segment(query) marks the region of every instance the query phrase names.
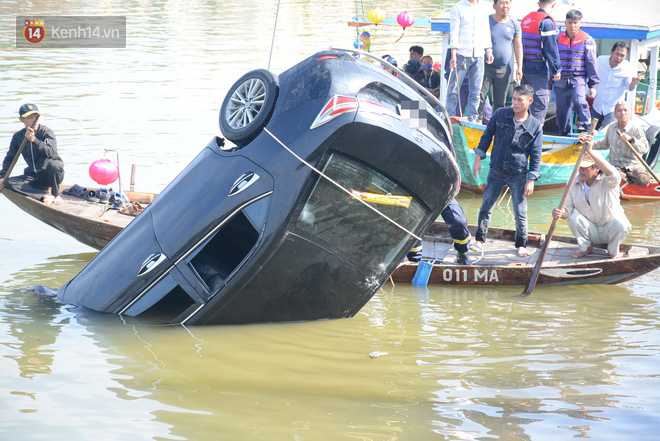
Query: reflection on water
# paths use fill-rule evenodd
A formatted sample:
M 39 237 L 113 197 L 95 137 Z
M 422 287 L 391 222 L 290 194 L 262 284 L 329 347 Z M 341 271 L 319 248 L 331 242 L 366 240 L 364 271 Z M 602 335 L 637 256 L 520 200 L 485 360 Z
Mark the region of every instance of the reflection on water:
M 0 440 L 53 438 L 73 440 L 185 440 L 252 439 L 285 440 L 351 439 L 366 440 L 540 440 L 585 437 L 599 440 L 657 439 L 659 311 L 657 297 L 660 270 L 619 287 L 536 288 L 531 298 L 519 298 L 520 287 L 483 289 L 440 287 L 425 289 L 388 285 L 353 319 L 296 324 L 186 328 L 177 326 L 158 327 L 62 305 L 29 289 L 33 286 L 59 287 L 78 272 L 94 255 L 92 250 L 37 222 L 0 196 Z M 160 191 L 218 131 L 218 111 L 226 90 L 245 71 L 267 65 L 277 1 L 116 2 L 43 1 L 0 4 L 0 84 L 2 88 L 0 135 L 7 146 L 12 133 L 20 128 L 15 113 L 22 102 L 36 102 L 44 113 L 43 122 L 55 130 L 66 165 L 66 183 L 92 186 L 86 168 L 108 148 L 120 149 L 124 176 L 132 163 L 138 164 L 138 190 Z M 16 14 L 126 15 L 129 25 L 128 44 L 125 50 L 16 50 L 13 39 Z M 271 70 L 279 72 L 327 45 L 351 46 L 354 35 L 343 21 L 354 14 L 355 2 L 282 1 Z M 388 53 L 405 62 L 410 44 L 420 43 L 437 58 L 439 37 L 410 27 L 398 44 L 401 29 L 378 27 L 373 47 L 377 54 Z M 660 205 L 627 202 L 626 210 L 634 226 L 630 242 L 655 242 L 660 235 Z M 530 199 L 530 230 L 547 232 L 550 211 L 559 199 L 562 191 L 536 192 Z M 377 5 L 391 15 L 406 9 L 425 17 L 449 8 L 454 1 L 403 2 L 382 0 Z M 507 199 L 493 212 L 493 226 L 513 226 Z M 473 224 L 476 220 L 481 197 L 461 194 L 460 201 Z M 556 233 L 569 234 L 565 222 L 560 223 Z M 369 358 L 376 350 L 387 355 Z M 366 11 L 376 3 L 364 1 Z
M 516 440 L 565 439 L 582 435 L 601 440 L 626 439 L 629 423 L 650 436 L 655 427 L 647 412 L 654 413 L 654 402 L 640 403 L 639 396 L 657 387 L 658 307 L 654 300 L 636 297 L 625 287 L 584 286 L 557 290 L 538 287 L 532 298 L 520 299 L 518 289 L 426 288 L 387 285 L 354 319 L 291 324 L 208 327 L 153 326 L 61 305 L 27 290 L 16 290 L 2 298 L 3 357 L 1 362 L 3 378 L 1 410 L 14 421 L 0 430 L 11 438 L 27 433 L 44 433 L 63 424 L 62 415 L 77 415 L 75 422 L 64 429 L 70 439 L 86 439 L 86 434 L 104 429 L 136 440 L 135 434 L 148 433 L 147 439 L 331 439 L 350 438 L 374 440 L 419 439 L 483 439 L 487 437 Z M 376 350 L 387 354 L 377 358 L 368 357 Z

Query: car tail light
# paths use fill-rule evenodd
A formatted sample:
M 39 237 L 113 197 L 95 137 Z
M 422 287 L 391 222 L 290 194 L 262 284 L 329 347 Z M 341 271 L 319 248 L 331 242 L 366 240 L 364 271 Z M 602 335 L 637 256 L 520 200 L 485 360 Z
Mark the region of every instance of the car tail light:
M 354 97 L 335 95 L 326 105 L 313 122 L 310 129 L 313 129 L 322 125 L 334 119 L 339 116 L 348 112 L 356 112 L 358 107 L 358 100 Z
M 319 56 L 318 60 L 331 59 L 338 59 L 339 57 L 335 55 L 325 55 L 320 57 Z

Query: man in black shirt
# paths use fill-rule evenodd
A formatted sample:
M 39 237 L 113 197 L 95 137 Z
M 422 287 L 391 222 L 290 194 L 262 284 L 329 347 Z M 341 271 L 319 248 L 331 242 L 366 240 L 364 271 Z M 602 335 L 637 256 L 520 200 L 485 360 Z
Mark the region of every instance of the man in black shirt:
M 0 178 L 4 177 L 24 138 L 26 138 L 27 142 L 22 153 L 23 158 L 27 164 L 23 175 L 18 177 L 37 189 L 46 189 L 50 188 L 50 192 L 42 196 L 42 201 L 47 204 L 60 202 L 59 188 L 64 176 L 64 163 L 58 154 L 56 138 L 51 129 L 37 122 L 34 128 L 30 127 L 39 113 L 37 106 L 33 104 L 23 104 L 19 110 L 19 119 L 26 126 L 13 135 L 8 152 L 4 159 L 0 173 Z M 0 190 L 4 187 L 0 179 Z

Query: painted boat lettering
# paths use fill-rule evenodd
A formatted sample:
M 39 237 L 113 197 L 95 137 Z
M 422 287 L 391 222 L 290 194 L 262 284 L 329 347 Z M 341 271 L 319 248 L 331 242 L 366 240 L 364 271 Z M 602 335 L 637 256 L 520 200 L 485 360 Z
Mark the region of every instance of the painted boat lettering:
M 444 268 L 442 274 L 442 278 L 444 282 L 499 282 L 499 277 L 496 269 L 485 269 L 481 270 L 477 269 L 467 270 L 469 269 L 449 268 Z

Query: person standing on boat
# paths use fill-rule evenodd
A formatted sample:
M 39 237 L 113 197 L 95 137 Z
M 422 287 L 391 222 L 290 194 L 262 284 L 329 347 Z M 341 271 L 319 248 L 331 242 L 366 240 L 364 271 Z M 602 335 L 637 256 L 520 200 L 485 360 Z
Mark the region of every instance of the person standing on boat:
M 509 16 L 511 0 L 494 0 L 493 6 L 495 13 L 489 16 L 489 20 L 494 61 L 490 64 L 485 65 L 483 84 L 480 93 L 479 115 L 478 120 L 483 121 L 484 107 L 489 93 L 492 87 L 492 107 L 493 111 L 505 106 L 508 90 L 512 79 L 513 61 L 514 53 L 516 60 L 517 68 L 514 75 L 515 83 L 521 82 L 523 59 L 521 29 L 520 24 Z
M 59 188 L 64 176 L 64 163 L 58 154 L 56 138 L 52 130 L 39 122 L 32 129 L 32 125 L 39 112 L 37 106 L 33 104 L 23 104 L 19 110 L 19 119 L 25 127 L 13 135 L 8 152 L 5 157 L 0 172 L 0 178 L 4 177 L 9 167 L 16 155 L 25 137 L 27 141 L 22 153 L 23 158 L 28 165 L 24 170 L 24 175 L 16 177 L 28 183 L 33 187 L 39 189 L 45 189 L 50 188 L 50 192 L 42 197 L 42 201 L 46 204 L 57 203 L 61 201 L 59 194 Z M 2 188 L 2 181 L 0 181 L 0 191 Z
M 581 126 L 586 130 L 591 124 L 591 114 L 586 98 L 593 98 L 597 95 L 595 86 L 599 83 L 599 77 L 597 69 L 597 59 L 596 44 L 593 38 L 580 29 L 583 15 L 580 11 L 574 9 L 567 12 L 565 22 L 566 30 L 559 35 L 558 42 L 561 64 L 561 78 L 554 82 L 557 109 L 556 120 L 557 132 L 562 136 L 566 136 L 572 132 L 571 110 L 575 110 L 579 118 Z M 587 86 L 589 91 L 584 93 Z
M 527 225 L 527 197 L 533 193 L 535 181 L 540 178 L 540 169 L 543 133 L 541 123 L 531 115 L 529 110 L 533 100 L 534 91 L 529 84 L 515 86 L 512 101 L 512 107 L 503 107 L 494 112 L 486 127 L 478 145 L 473 151 L 476 155 L 473 166 L 473 173 L 476 179 L 481 172 L 481 162 L 485 157 L 491 143 L 493 143 L 489 171 L 484 189 L 483 200 L 479 212 L 477 229 L 475 237 L 476 242 L 481 245 L 485 242 L 492 210 L 504 187 L 508 186 L 511 194 L 516 227 L 516 236 L 515 245 L 519 257 L 525 257 L 529 255 L 526 247 L 528 242 Z
M 598 118 L 599 121 L 596 127 L 596 130 L 606 126 L 615 121 L 614 112 L 615 104 L 619 101 L 623 100 L 626 90 L 633 91 L 641 80 L 635 73 L 631 64 L 626 58 L 629 49 L 627 45 L 624 41 L 618 41 L 613 45 L 610 56 L 603 55 L 597 58 L 597 68 L 600 81 L 595 87 L 597 92 L 593 104 L 591 114 L 593 118 Z
M 488 14 L 483 5 L 483 0 L 461 0 L 450 9 L 450 37 L 451 51 L 449 67 L 453 73 L 449 79 L 446 108 L 450 115 L 456 115 L 455 111 L 457 107 L 461 85 L 467 75 L 469 91 L 465 115 L 471 121 L 476 122 L 478 117 L 479 95 L 484 77 L 484 62 L 489 64 L 493 63 L 493 56 Z
M 627 237 L 632 227 L 624 212 L 620 202 L 619 193 L 619 186 L 621 177 L 613 165 L 604 159 L 600 152 L 592 150 L 593 142 L 588 141 L 583 160 L 579 165 L 579 178 L 573 183 L 563 209 L 554 208 L 551 215 L 555 218 L 567 219 L 570 230 L 577 240 L 578 248 L 572 253 L 572 257 L 578 259 L 593 252 L 594 244 L 606 244 L 610 257 L 614 259 L 622 257 L 619 251 L 620 244 Z
M 615 105 L 614 112 L 616 121 L 607 126 L 605 137 L 594 142 L 592 136 L 582 133 L 579 138 L 581 142 L 592 142 L 595 150 L 604 150 L 609 149 L 609 161 L 618 171 L 622 179 L 631 184 L 640 185 L 647 185 L 651 183 L 651 176 L 625 143 L 627 140 L 641 156 L 649 151 L 649 145 L 643 129 L 633 123 L 630 119 L 630 110 L 627 102 L 621 101 Z M 623 132 L 620 138 L 617 131 Z
M 551 81 L 558 81 L 561 77 L 561 65 L 557 43 L 557 36 L 558 32 L 556 24 L 550 14 L 555 5 L 555 0 L 540 0 L 538 4 L 540 9 L 525 16 L 521 22 L 523 55 L 523 84 L 528 84 L 535 90 L 530 112 L 543 126 L 545 122 L 552 84 Z

